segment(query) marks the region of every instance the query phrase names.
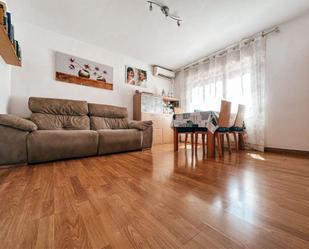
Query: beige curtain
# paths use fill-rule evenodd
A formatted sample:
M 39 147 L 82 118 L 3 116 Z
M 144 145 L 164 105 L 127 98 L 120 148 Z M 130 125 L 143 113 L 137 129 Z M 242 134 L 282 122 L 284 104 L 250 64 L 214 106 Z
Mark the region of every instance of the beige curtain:
M 181 99 L 181 105 L 183 109 L 189 112 L 200 110 L 208 110 L 219 111 L 221 100 L 225 99 L 232 102 L 232 112 L 236 113 L 238 104 L 246 104 L 246 115 L 245 122 L 247 130 L 247 147 L 261 151 L 264 151 L 264 132 L 265 116 L 264 112 L 265 66 L 265 38 L 258 36 L 254 39 L 241 41 L 238 47 L 227 49 L 227 52 L 222 55 L 218 55 L 211 57 L 208 61 L 182 71 L 178 73 L 175 81 L 176 93 Z

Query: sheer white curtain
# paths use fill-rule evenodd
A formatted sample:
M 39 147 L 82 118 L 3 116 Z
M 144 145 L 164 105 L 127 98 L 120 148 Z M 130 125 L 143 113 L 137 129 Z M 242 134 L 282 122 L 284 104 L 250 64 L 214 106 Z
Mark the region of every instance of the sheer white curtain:
M 182 107 L 187 111 L 204 110 L 210 110 L 219 111 L 221 100 L 225 99 L 232 102 L 232 112 L 236 113 L 238 104 L 246 104 L 246 113 L 245 122 L 247 130 L 247 146 L 254 149 L 264 151 L 264 99 L 265 77 L 265 38 L 259 36 L 254 39 L 240 42 L 239 47 L 228 49 L 226 54 L 211 57 L 209 61 L 199 64 L 179 73 L 175 83 L 179 85 L 179 94 L 181 98 Z

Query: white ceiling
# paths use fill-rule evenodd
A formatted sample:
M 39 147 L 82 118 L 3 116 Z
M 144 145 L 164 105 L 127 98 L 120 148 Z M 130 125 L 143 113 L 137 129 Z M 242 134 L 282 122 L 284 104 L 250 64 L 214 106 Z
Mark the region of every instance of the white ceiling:
M 169 68 L 174 69 L 191 62 L 251 34 L 281 23 L 307 12 L 309 8 L 309 0 L 167 0 L 157 1 L 168 5 L 173 13 L 184 19 L 181 27 L 177 27 L 176 23 L 170 19 L 166 19 L 155 6 L 151 13 L 145 0 L 6 0 L 15 18 L 35 24 L 47 29 L 76 38 L 80 40 L 98 45 L 110 50 L 134 57 L 150 64 L 157 64 Z

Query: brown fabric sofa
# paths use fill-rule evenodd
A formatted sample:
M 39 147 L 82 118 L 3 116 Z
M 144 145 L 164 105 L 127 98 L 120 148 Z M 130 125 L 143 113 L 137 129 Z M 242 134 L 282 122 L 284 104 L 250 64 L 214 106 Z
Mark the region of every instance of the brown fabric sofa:
M 151 121 L 128 121 L 128 113 L 126 108 L 107 105 L 95 104 L 91 104 L 83 101 L 30 97 L 28 104 L 32 113 L 29 120 L 10 115 L 0 114 L 0 165 L 27 163 L 36 163 L 64 159 L 98 155 L 103 155 L 112 153 L 147 149 L 152 147 L 152 137 L 153 129 Z

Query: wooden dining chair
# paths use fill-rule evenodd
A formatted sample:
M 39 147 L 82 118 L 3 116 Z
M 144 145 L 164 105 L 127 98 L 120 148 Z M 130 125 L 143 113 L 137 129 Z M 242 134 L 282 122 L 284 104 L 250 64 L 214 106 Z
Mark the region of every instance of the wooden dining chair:
M 206 150 L 205 149 L 205 138 L 207 137 L 207 133 L 208 129 L 206 128 L 202 128 L 202 127 L 200 128 L 196 128 L 195 133 L 195 150 L 197 150 L 198 142 L 199 135 L 201 135 L 202 141 L 203 154 L 205 154 Z
M 185 134 L 185 149 L 187 148 L 188 136 L 189 134 L 191 138 L 191 143 L 192 149 L 193 151 L 194 141 L 194 131 L 192 130 L 180 130 L 179 134 Z M 175 114 L 179 114 L 184 113 L 184 110 L 181 108 L 174 108 L 174 110 Z
M 245 105 L 243 105 L 239 104 L 238 107 L 237 113 L 234 124 L 230 129 L 230 133 L 233 134 L 235 146 L 236 151 L 238 151 L 239 147 L 238 146 L 238 141 L 237 134 L 239 138 L 239 136 L 243 136 L 244 132 L 244 125 L 245 109 Z
M 187 148 L 188 136 L 189 135 L 190 135 L 191 145 L 191 149 L 194 150 L 194 133 L 195 133 L 192 127 L 192 130 L 191 130 L 187 128 L 185 130 L 179 129 L 181 130 L 177 133 L 181 134 L 185 134 L 185 149 Z
M 215 139 L 217 142 L 219 155 L 221 158 L 223 154 L 224 136 L 225 135 L 227 139 L 229 153 L 231 153 L 230 138 L 229 136 L 230 132 L 230 126 L 231 106 L 231 102 L 230 102 L 223 100 L 221 102 L 221 106 L 218 121 L 218 126 L 219 126 L 215 132 Z

